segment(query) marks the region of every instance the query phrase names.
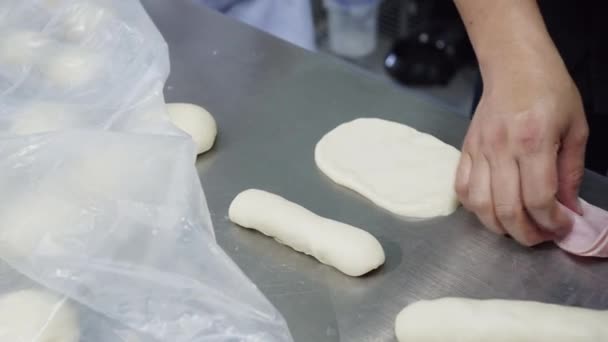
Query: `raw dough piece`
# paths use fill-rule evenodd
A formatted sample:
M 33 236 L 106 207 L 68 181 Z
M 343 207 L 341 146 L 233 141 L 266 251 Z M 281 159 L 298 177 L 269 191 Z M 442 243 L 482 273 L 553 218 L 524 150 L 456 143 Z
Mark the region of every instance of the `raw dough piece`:
M 23 342 L 79 342 L 80 336 L 77 313 L 66 300 L 46 292 L 34 290 L 22 290 L 3 295 L 0 299 L 0 341 Z
M 13 31 L 3 33 L 0 37 L 0 64 L 21 65 L 28 65 L 33 63 L 37 57 L 42 54 L 41 50 L 49 41 L 42 33 L 34 31 L 22 30 L 24 31 Z
M 217 134 L 217 125 L 212 115 L 202 107 L 193 104 L 185 103 L 168 103 L 167 108 L 171 121 L 179 128 L 189 134 L 197 145 L 197 154 L 201 154 L 212 148 Z
M 64 247 L 62 241 L 84 228 L 77 226 L 71 221 L 79 216 L 81 207 L 62 198 L 44 193 L 34 193 L 30 192 L 10 203 L 4 203 L 0 205 L 0 247 L 5 255 L 15 258 L 26 258 L 34 254 L 46 256 L 61 252 Z
M 99 6 L 90 2 L 83 1 L 81 2 L 76 2 L 63 12 L 59 22 L 62 29 L 62 35 L 65 39 L 78 42 L 86 38 L 95 32 L 99 32 L 100 25 L 106 21 L 106 25 L 109 18 L 113 16 L 110 10 Z
M 450 214 L 459 206 L 454 187 L 455 176 L 460 154 L 457 149 L 428 134 L 423 133 L 405 125 L 376 118 L 361 118 L 341 125 L 328 133 L 318 142 L 315 151 L 315 161 L 319 168 L 333 181 L 357 192 L 382 207 L 397 214 L 410 217 L 425 218 Z
M 608 312 L 529 301 L 489 300 L 478 300 L 462 298 L 445 298 L 429 301 L 420 301 L 408 306 L 400 312 L 396 319 L 395 329 L 397 338 L 400 342 L 442 342 L 446 341 L 463 342 L 537 342 L 608 341 Z
M 49 58 L 41 67 L 41 71 L 50 81 L 59 86 L 68 88 L 81 86 L 93 80 L 99 73 L 103 64 L 100 56 L 94 53 L 81 49 L 64 47 L 59 49 L 53 54 Z
M 15 118 L 12 128 L 12 133 L 19 135 L 33 134 L 54 131 L 71 127 L 74 123 L 75 113 L 67 106 L 62 104 L 50 102 L 35 102 L 14 113 Z
M 360 276 L 367 273 L 383 264 L 385 260 L 385 255 L 381 245 L 372 235 L 365 231 L 355 227 L 319 216 L 302 207 L 279 196 L 260 190 L 250 189 L 239 194 L 233 201 L 229 210 L 230 220 L 241 226 L 257 230 L 298 251 L 312 256 L 321 262 L 334 267 L 346 274 L 352 276 Z

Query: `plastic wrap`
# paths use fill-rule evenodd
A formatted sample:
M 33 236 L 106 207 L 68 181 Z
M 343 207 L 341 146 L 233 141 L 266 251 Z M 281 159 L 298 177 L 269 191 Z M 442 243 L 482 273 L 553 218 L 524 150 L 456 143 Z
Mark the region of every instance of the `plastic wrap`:
M 0 2 L 0 190 L 0 341 L 27 342 L 172 341 L 290 341 L 291 337 L 282 317 L 215 242 L 210 216 L 194 164 L 195 153 L 193 141 L 169 123 L 161 90 L 169 71 L 167 45 L 137 1 L 111 0 L 90 1 L 48 0 L 6 1 Z

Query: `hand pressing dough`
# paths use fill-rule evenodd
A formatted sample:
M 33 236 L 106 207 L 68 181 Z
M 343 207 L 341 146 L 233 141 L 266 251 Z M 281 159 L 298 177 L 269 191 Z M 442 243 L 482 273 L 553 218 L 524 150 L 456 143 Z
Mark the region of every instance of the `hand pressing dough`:
M 249 189 L 236 196 L 229 208 L 229 216 L 231 221 L 243 227 L 257 230 L 298 251 L 314 257 L 321 262 L 334 267 L 346 274 L 352 276 L 360 276 L 377 268 L 385 262 L 385 255 L 381 245 L 372 235 L 361 229 L 339 222 L 321 217 L 300 206 L 281 197 L 261 190 Z
M 608 341 L 608 312 L 529 301 L 489 300 L 479 300 L 460 298 L 445 298 L 434 300 L 417 302 L 408 306 L 400 312 L 396 319 L 395 328 L 397 339 L 401 342 L 442 342 L 446 341 L 463 342 L 535 342 Z
M 376 204 L 399 215 L 420 218 L 448 215 L 458 207 L 457 195 L 454 190 L 455 175 L 461 153 L 455 148 L 431 136 L 399 123 L 373 118 L 362 118 L 343 124 L 326 134 L 318 143 L 315 150 L 315 161 L 320 170 L 335 182 L 359 193 Z
M 168 103 L 167 108 L 171 121 L 179 128 L 191 136 L 197 147 L 197 154 L 201 154 L 212 148 L 217 134 L 217 125 L 212 115 L 202 107 L 193 104 L 185 103 Z
M 46 292 L 34 290 L 22 290 L 3 295 L 0 299 L 0 341 L 23 342 L 79 342 L 80 336 L 77 313 L 66 300 Z

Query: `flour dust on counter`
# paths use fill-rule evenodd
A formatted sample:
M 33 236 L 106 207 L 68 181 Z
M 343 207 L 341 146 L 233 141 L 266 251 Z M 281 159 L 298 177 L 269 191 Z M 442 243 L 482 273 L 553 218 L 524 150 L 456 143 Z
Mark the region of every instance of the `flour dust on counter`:
M 217 125 L 215 120 L 211 114 L 206 110 L 198 105 L 187 103 L 168 103 L 167 106 L 169 117 L 173 124 L 191 136 L 196 145 L 197 154 L 201 154 L 209 150 L 213 147 L 214 142 L 217 135 Z
M 361 118 L 341 125 L 326 134 L 317 144 L 315 150 L 315 161 L 320 170 L 336 183 L 356 191 L 379 206 L 399 215 L 416 218 L 425 218 L 448 215 L 455 211 L 459 204 L 454 189 L 454 183 L 460 152 L 455 148 L 428 134 L 420 132 L 408 126 L 399 123 L 376 118 Z
M 229 208 L 229 217 L 231 221 L 243 227 L 254 229 L 298 251 L 312 256 L 322 263 L 333 267 L 350 276 L 361 276 L 381 266 L 385 260 L 385 254 L 381 245 L 376 238 L 366 231 L 347 224 L 319 216 L 295 203 L 289 201 L 277 195 L 261 190 L 251 189 L 242 192 L 234 199 Z
M 471 342 L 567 342 L 578 341 L 593 342 L 608 341 L 608 311 L 595 310 L 529 301 L 503 300 L 481 300 L 462 298 L 443 298 L 435 300 L 421 301 L 409 305 L 398 314 L 395 324 L 395 332 L 399 342 L 441 342 L 448 341 Z

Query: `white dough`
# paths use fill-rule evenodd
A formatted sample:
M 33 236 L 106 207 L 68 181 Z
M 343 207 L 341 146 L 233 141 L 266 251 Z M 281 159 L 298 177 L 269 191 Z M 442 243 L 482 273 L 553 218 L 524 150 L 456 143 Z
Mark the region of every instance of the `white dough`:
M 0 64 L 19 65 L 28 65 L 34 62 L 38 56 L 42 54 L 41 50 L 49 41 L 41 32 L 23 30 L 21 31 L 14 31 L 4 32 L 0 36 Z
M 5 255 L 18 258 L 25 258 L 34 254 L 47 255 L 62 251 L 63 247 L 61 241 L 83 228 L 74 225 L 71 221 L 79 216 L 80 207 L 62 198 L 45 193 L 27 193 L 27 194 L 9 203 L 0 204 L 0 247 Z
M 79 342 L 80 336 L 77 313 L 65 299 L 46 292 L 35 290 L 21 290 L 6 294 L 0 297 L 0 341 L 13 342 Z
M 81 86 L 93 80 L 99 73 L 103 65 L 101 57 L 94 53 L 78 48 L 73 48 L 63 47 L 50 55 L 41 67 L 42 72 L 53 84 L 63 87 L 74 87 Z
M 40 133 L 54 131 L 66 128 L 72 126 L 75 114 L 68 106 L 59 103 L 47 102 L 34 102 L 18 110 L 14 114 L 14 123 L 12 127 L 12 132 L 18 135 L 22 135 Z
M 385 262 L 385 255 L 382 247 L 375 237 L 363 230 L 340 222 L 321 217 L 300 206 L 281 197 L 261 190 L 251 189 L 243 192 L 236 196 L 229 208 L 229 216 L 231 221 L 243 227 L 257 230 L 298 251 L 312 256 L 321 262 L 334 267 L 346 274 L 352 276 L 360 276 L 377 268 Z
M 400 312 L 396 319 L 395 328 L 397 339 L 401 342 L 442 342 L 446 341 L 461 342 L 566 342 L 578 341 L 593 342 L 608 341 L 608 312 L 529 301 L 489 300 L 478 300 L 462 298 L 445 298 L 434 300 L 417 302 L 408 306 Z
M 423 133 L 405 125 L 376 118 L 361 118 L 341 125 L 328 133 L 318 142 L 315 151 L 315 161 L 320 170 L 335 182 L 359 193 L 376 204 L 396 214 L 410 217 L 425 218 L 450 214 L 459 206 L 454 187 L 455 176 L 460 154 L 457 149 L 428 134 Z
M 213 117 L 208 111 L 201 107 L 193 104 L 185 103 L 167 103 L 167 109 L 172 123 L 185 132 L 190 135 L 196 144 L 197 148 L 197 154 L 201 154 L 212 148 L 217 134 L 217 126 Z
M 99 32 L 99 28 L 102 23 L 112 17 L 113 13 L 108 9 L 99 6 L 93 3 L 85 1 L 76 2 L 72 5 L 69 8 L 61 18 L 60 23 L 62 30 L 62 36 L 68 40 L 75 41 L 80 41 L 86 38 L 94 32 Z

